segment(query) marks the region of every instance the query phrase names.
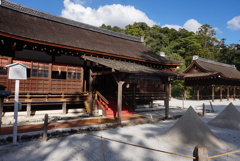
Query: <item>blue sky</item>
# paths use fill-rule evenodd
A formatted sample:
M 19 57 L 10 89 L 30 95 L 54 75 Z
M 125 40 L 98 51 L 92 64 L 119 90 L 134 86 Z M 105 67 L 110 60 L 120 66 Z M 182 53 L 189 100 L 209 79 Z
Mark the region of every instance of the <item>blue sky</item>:
M 145 22 L 150 26 L 157 24 L 163 27 L 176 28 L 174 29 L 184 28 L 190 31 L 196 31 L 202 24 L 208 24 L 216 30 L 217 36 L 218 39 L 225 38 L 227 44 L 235 43 L 240 44 L 240 0 L 10 0 L 10 1 L 35 9 L 55 15 L 61 16 L 85 23 L 97 26 L 101 26 L 103 23 L 107 25 L 118 26 L 123 28 L 128 24 L 132 24 L 135 22 Z

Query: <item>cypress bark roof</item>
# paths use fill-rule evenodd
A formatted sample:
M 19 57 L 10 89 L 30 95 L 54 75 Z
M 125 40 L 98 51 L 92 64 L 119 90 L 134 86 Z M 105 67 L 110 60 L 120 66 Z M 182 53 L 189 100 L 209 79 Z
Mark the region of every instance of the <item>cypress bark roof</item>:
M 77 50 L 81 50 L 92 52 L 97 52 L 100 54 L 109 54 L 112 56 L 121 57 L 130 59 L 143 60 L 148 61 L 154 63 L 165 65 L 181 65 L 182 63 L 178 61 L 173 61 L 155 54 L 149 50 L 147 48 L 143 43 L 140 38 L 127 35 L 110 31 L 100 28 L 78 22 L 49 14 L 25 7 L 5 0 L 2 0 L 0 7 L 0 35 L 9 37 L 14 36 L 14 38 L 21 38 L 27 41 L 31 41 L 33 40 L 39 42 L 39 43 L 60 45 L 65 47 L 69 47 L 73 48 Z
M 192 62 L 189 66 L 183 73 L 184 73 L 186 78 L 195 77 L 205 77 L 218 76 L 218 75 L 226 78 L 239 79 L 240 79 L 240 73 L 236 68 L 234 65 L 231 65 L 218 62 L 202 58 L 198 57 L 195 57 Z
M 134 63 L 122 61 L 116 60 L 107 59 L 103 58 L 87 56 L 82 56 L 82 58 L 83 58 L 101 65 L 109 67 L 120 72 L 132 73 L 139 74 L 145 74 L 156 75 L 167 76 L 174 77 L 178 76 L 178 74 L 165 71 L 164 70 L 156 69 L 142 65 Z

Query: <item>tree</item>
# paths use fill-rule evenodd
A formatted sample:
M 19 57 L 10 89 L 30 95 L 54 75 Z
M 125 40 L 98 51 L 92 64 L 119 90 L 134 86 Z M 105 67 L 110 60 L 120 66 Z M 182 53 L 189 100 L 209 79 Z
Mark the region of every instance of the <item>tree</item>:
M 142 22 L 136 22 L 132 25 L 127 25 L 125 28 L 125 32 L 126 34 L 138 37 L 145 37 L 145 31 L 149 29 L 150 28 L 146 23 Z
M 208 59 L 214 60 L 218 54 L 220 50 L 220 43 L 215 36 L 216 34 L 215 30 L 210 26 L 211 25 L 206 24 L 200 27 L 196 34 L 198 38 L 199 43 L 200 43 L 202 48 L 201 49 L 199 52 L 198 56 Z

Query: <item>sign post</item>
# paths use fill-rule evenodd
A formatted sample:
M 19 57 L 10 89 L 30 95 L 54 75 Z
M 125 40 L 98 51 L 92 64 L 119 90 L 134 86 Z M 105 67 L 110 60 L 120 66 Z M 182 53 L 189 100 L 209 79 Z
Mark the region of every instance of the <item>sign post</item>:
M 26 80 L 27 78 L 27 68 L 29 68 L 29 67 L 23 64 L 17 62 L 17 63 L 10 64 L 5 67 L 9 67 L 9 79 L 15 79 L 15 89 L 14 106 L 14 119 L 13 136 L 13 144 L 17 144 L 17 134 L 18 118 L 18 114 L 19 96 L 19 88 L 20 80 Z

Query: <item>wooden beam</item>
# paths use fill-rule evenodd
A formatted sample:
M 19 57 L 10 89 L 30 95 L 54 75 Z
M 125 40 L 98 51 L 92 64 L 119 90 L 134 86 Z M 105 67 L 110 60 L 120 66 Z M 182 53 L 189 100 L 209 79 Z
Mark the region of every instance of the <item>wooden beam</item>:
M 104 75 L 112 74 L 114 72 L 112 71 L 104 71 L 100 72 L 96 72 L 91 74 L 91 76 Z

